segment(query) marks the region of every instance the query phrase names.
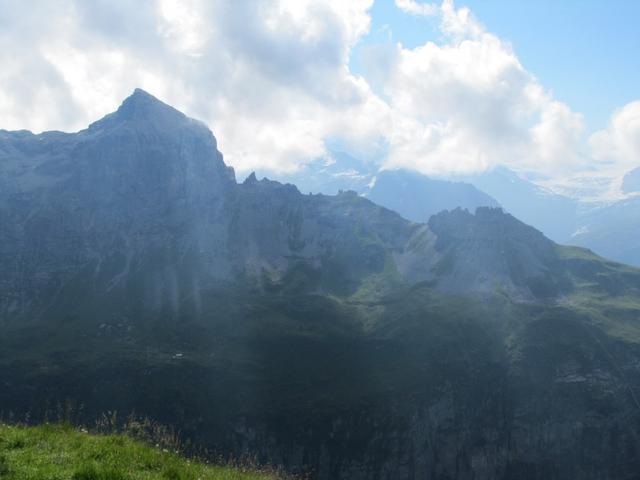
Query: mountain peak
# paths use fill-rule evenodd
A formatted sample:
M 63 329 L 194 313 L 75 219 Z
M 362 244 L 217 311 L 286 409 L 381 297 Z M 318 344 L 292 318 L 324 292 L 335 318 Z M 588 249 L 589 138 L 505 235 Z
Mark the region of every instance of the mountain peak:
M 136 88 L 130 96 L 125 99 L 116 111 L 95 122 L 88 127 L 90 131 L 109 129 L 120 126 L 130 124 L 136 124 L 138 128 L 150 128 L 161 131 L 169 131 L 174 130 L 178 127 L 187 123 L 193 125 L 194 122 L 181 112 L 167 104 L 140 88 Z
M 169 105 L 161 101 L 147 92 L 137 87 L 132 94 L 126 98 L 116 112 L 116 114 L 119 118 L 128 120 L 151 119 L 159 117 L 173 117 L 176 119 L 186 119 L 185 115 Z
M 126 98 L 120 108 L 126 105 L 140 105 L 158 103 L 168 106 L 161 101 L 156 97 L 144 90 L 140 88 L 135 88 L 131 95 Z
M 254 184 L 258 183 L 258 182 L 255 171 L 254 173 L 253 171 L 244 181 L 243 183 L 248 185 L 250 184 Z
M 139 96 L 155 98 L 150 94 L 144 90 L 138 87 L 137 86 L 134 90 L 134 91 L 130 97 Z

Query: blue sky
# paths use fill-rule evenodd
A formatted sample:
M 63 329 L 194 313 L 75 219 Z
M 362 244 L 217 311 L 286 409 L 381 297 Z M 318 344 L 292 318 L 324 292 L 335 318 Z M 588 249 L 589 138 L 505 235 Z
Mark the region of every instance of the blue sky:
M 511 43 L 523 66 L 538 78 L 543 85 L 574 110 L 583 113 L 588 129 L 592 131 L 605 127 L 613 111 L 640 97 L 640 0 L 465 0 L 456 2 L 457 7 L 469 7 L 477 19 L 491 32 Z M 438 42 L 441 38 L 436 19 L 409 15 L 397 8 L 393 0 L 376 0 L 371 11 L 372 21 L 370 34 L 363 38 L 352 54 L 351 67 L 356 72 L 363 73 L 360 60 L 361 45 L 388 42 L 390 37 L 410 49 L 430 41 Z

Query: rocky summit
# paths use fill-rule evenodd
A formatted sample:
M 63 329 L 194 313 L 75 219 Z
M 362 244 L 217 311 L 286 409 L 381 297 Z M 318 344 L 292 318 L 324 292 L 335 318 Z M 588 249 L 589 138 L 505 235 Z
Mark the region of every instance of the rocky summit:
M 92 418 L 105 411 L 137 412 L 178 428 L 186 438 L 222 456 L 249 457 L 319 479 L 633 479 L 640 470 L 640 402 L 640 271 L 601 258 L 584 249 L 561 246 L 498 208 L 444 211 L 419 224 L 350 191 L 334 195 L 302 195 L 295 186 L 250 176 L 238 184 L 207 127 L 138 89 L 116 111 L 77 133 L 0 132 L 0 410 L 44 419 L 59 404 L 83 405 L 77 415 Z

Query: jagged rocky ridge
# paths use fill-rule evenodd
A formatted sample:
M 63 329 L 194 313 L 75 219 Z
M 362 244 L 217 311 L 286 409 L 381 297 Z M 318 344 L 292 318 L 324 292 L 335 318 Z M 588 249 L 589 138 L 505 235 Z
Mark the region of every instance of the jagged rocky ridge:
M 416 172 L 402 169 L 390 170 L 380 170 L 380 166 L 375 163 L 359 160 L 343 152 L 330 151 L 329 158 L 317 159 L 301 166 L 299 170 L 293 173 L 268 172 L 268 175 L 283 183 L 293 183 L 304 193 L 321 193 L 334 195 L 342 191 L 354 191 L 378 204 L 396 212 L 405 218 L 420 223 L 426 223 L 431 216 L 445 210 L 466 209 L 473 212 L 479 207 L 501 207 L 496 200 L 469 183 L 431 178 Z
M 413 223 L 349 191 L 336 196 L 302 195 L 295 187 L 250 176 L 240 185 L 222 159 L 210 130 L 138 89 L 117 111 L 76 134 L 0 132 L 0 317 L 3 333 L 0 343 L 0 410 L 29 410 L 35 417 L 59 401 L 83 403 L 87 416 L 110 410 L 142 412 L 178 427 L 187 435 L 225 454 L 250 454 L 320 478 L 463 478 L 632 478 L 640 466 L 636 389 L 640 382 L 639 272 L 601 259 L 585 250 L 558 246 L 533 229 L 496 209 L 445 212 L 431 218 L 428 224 Z
M 26 132 L 1 132 L 0 161 L 2 172 L 0 253 L 2 261 L 0 310 L 4 319 L 45 316 L 60 307 L 65 313 L 78 297 L 109 302 L 120 295 L 138 302 L 130 307 L 148 310 L 171 309 L 178 316 L 184 298 L 198 299 L 206 289 L 243 280 L 248 284 L 279 284 L 298 271 L 297 290 L 350 296 L 371 275 L 385 273 L 387 284 L 432 281 L 440 290 L 464 293 L 484 293 L 498 288 L 521 300 L 556 295 L 572 287 L 564 271 L 567 267 L 555 245 L 533 229 L 500 212 L 481 209 L 477 217 L 459 210 L 436 218 L 427 226 L 408 222 L 395 214 L 349 192 L 337 196 L 301 195 L 295 187 L 252 177 L 237 185 L 232 169 L 225 165 L 210 131 L 202 124 L 187 117 L 139 89 L 117 111 L 76 134 L 50 132 L 35 136 Z M 465 235 L 454 252 L 445 237 Z

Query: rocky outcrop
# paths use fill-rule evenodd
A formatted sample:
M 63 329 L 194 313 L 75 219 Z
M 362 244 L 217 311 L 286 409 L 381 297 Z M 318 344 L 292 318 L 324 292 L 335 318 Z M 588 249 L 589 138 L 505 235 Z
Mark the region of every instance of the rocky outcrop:
M 456 211 L 437 216 L 426 226 L 412 223 L 350 191 L 334 196 L 300 194 L 296 187 L 250 176 L 243 184 L 236 183 L 233 170 L 226 166 L 209 129 L 139 89 L 115 112 L 75 134 L 52 132 L 35 135 L 25 132 L 2 132 L 0 136 L 0 219 L 4 227 L 0 233 L 0 258 L 4 267 L 0 273 L 0 313 L 5 321 L 65 315 L 86 315 L 98 305 L 123 305 L 123 314 L 199 315 L 201 299 L 209 290 L 230 282 L 253 288 L 275 287 L 281 289 L 352 296 L 374 276 L 380 292 L 400 283 L 432 281 L 443 291 L 485 295 L 499 289 L 520 300 L 556 296 L 569 288 L 551 241 L 498 210 L 480 210 L 477 215 Z

